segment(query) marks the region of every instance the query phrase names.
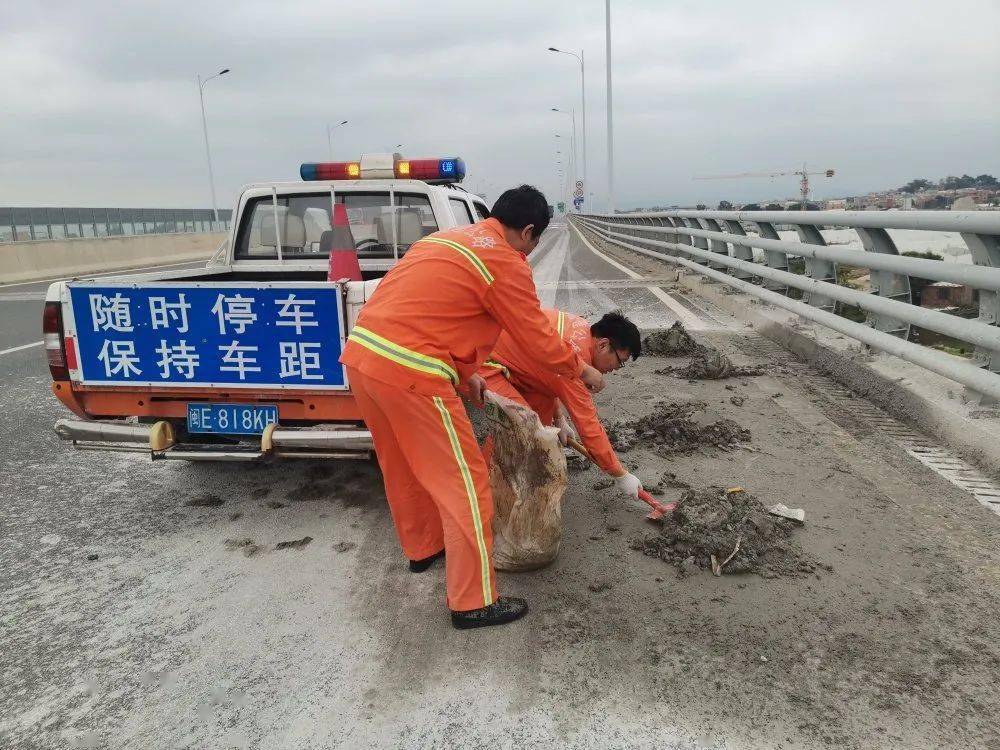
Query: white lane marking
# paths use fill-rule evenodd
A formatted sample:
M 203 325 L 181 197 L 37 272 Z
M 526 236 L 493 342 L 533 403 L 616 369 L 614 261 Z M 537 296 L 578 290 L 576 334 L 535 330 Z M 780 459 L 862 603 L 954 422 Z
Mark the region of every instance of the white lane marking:
M 551 224 L 542 235 L 539 245 L 527 257 L 528 264 L 534 269 L 541 260 L 557 242 L 561 225 L 553 225 Z M 548 242 L 549 238 L 554 238 L 551 243 Z
M 10 348 L 4 350 L 0 350 L 0 356 L 16 352 L 43 345 L 44 341 L 40 341 Z
M 46 296 L 45 291 L 39 291 L 37 292 L 16 292 L 6 293 L 0 292 L 0 302 L 23 301 L 44 301 Z
M 0 289 L 36 284 L 51 283 L 70 280 L 74 278 L 97 278 L 101 277 L 140 273 L 148 270 L 151 271 L 182 266 L 204 267 L 208 261 L 208 257 L 204 262 L 198 261 L 190 261 L 120 270 L 116 271 L 96 273 L 81 273 L 76 276 L 64 277 L 57 277 L 12 283 L 0 283 Z
M 541 289 L 538 294 L 542 307 L 548 308 L 554 307 L 555 299 L 558 289 L 547 285 L 557 281 L 562 270 L 568 253 L 568 234 L 563 232 L 556 236 L 554 243 L 533 269 L 536 287 Z
M 686 328 L 693 329 L 702 329 L 706 327 L 704 322 L 676 300 L 671 297 L 658 287 L 650 286 L 645 288 L 655 296 L 667 307 L 673 312 Z M 571 224 L 572 230 L 585 246 L 601 259 L 634 279 L 643 279 L 644 277 L 602 253 L 588 241 L 576 227 Z

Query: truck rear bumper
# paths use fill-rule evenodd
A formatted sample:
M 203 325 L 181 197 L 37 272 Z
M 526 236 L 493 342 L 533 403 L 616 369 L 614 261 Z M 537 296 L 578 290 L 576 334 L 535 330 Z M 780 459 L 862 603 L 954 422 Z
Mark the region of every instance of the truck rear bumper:
M 83 450 L 100 450 L 148 453 L 153 460 L 174 459 L 212 461 L 252 461 L 270 458 L 369 458 L 373 449 L 371 434 L 367 429 L 350 426 L 325 425 L 320 427 L 294 428 L 270 425 L 258 439 L 234 445 L 194 444 L 177 443 L 171 423 L 163 420 L 149 425 L 118 422 L 62 418 L 55 423 L 55 431 L 60 438 L 72 442 L 76 448 Z

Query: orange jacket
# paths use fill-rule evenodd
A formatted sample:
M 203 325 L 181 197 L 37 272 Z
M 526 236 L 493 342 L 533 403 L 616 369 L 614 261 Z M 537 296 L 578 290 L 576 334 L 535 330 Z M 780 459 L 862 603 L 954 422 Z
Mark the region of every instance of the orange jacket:
M 575 351 L 555 331 L 540 306 L 530 268 L 524 256 L 506 243 L 500 222 L 490 218 L 479 223 L 430 235 L 413 244 L 400 262 L 387 273 L 361 311 L 340 360 L 375 379 L 427 395 L 447 395 L 478 370 L 503 329 L 516 343 L 533 353 L 538 367 L 551 370 L 553 376 L 575 377 L 584 368 Z
M 624 470 L 612 447 L 599 417 L 591 394 L 579 377 L 569 378 L 554 377 L 540 365 L 533 350 L 520 344 L 504 332 L 500 336 L 490 358 L 507 368 L 511 384 L 521 393 L 533 392 L 559 399 L 568 411 L 580 435 L 581 441 L 591 454 L 596 464 L 604 471 L 616 476 L 622 474 Z M 542 310 L 560 334 L 577 352 L 583 362 L 593 365 L 594 345 L 589 322 L 584 318 L 554 309 Z

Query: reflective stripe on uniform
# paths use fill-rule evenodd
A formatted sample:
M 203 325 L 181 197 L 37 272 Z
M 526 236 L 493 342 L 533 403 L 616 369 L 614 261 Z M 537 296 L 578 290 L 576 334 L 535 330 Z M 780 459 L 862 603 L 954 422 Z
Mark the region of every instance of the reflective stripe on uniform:
M 490 581 L 491 566 L 487 550 L 479 508 L 478 498 L 468 465 L 465 460 L 457 434 L 455 430 L 451 415 L 441 398 L 434 395 L 433 400 L 440 414 L 461 474 L 468 497 L 480 559 L 482 585 L 484 606 L 488 606 L 493 603 L 493 599 Z
M 452 248 L 458 252 L 469 261 L 483 278 L 488 285 L 492 284 L 494 278 L 483 261 L 470 249 L 452 240 L 445 238 L 432 236 L 421 239 L 420 242 L 426 242 L 440 245 Z
M 484 360 L 484 365 L 493 368 L 500 370 L 504 377 L 509 380 L 510 378 L 510 370 L 506 366 L 495 360 L 491 359 Z
M 399 364 L 418 371 L 449 379 L 453 384 L 457 384 L 459 380 L 458 374 L 451 366 L 439 359 L 416 352 L 393 342 L 360 326 L 356 325 L 347 338 L 375 353 Z
M 557 318 L 557 331 L 560 337 L 562 337 L 564 332 L 565 324 L 565 313 L 562 311 L 558 311 Z

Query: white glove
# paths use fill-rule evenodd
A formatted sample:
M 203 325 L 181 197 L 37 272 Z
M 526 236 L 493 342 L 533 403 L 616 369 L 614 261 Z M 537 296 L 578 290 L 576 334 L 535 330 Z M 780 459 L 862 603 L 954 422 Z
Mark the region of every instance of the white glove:
M 561 445 L 566 446 L 570 437 L 576 437 L 573 431 L 564 415 L 559 413 L 555 421 L 555 425 L 559 431 L 559 440 Z
M 626 496 L 638 499 L 639 491 L 643 488 L 640 481 L 633 473 L 625 473 L 624 475 L 613 478 L 618 489 Z

